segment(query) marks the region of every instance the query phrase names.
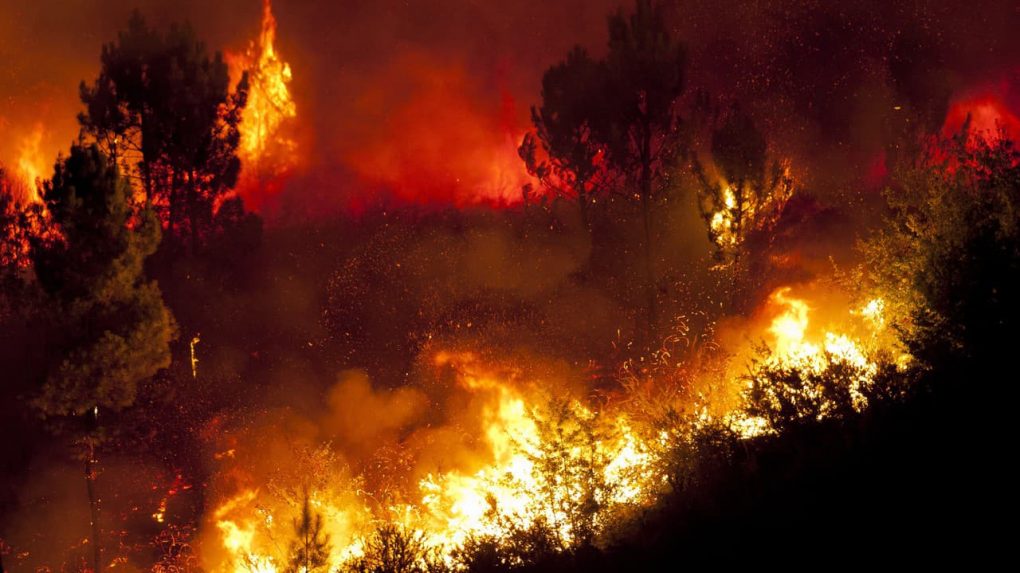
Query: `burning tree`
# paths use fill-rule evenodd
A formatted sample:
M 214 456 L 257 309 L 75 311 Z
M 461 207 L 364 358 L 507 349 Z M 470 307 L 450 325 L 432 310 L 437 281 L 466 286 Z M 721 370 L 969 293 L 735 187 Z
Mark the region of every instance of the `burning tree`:
M 228 68 L 219 51 L 211 58 L 188 26 L 173 26 L 164 34 L 150 28 L 136 12 L 115 43 L 104 46 L 101 57 L 101 71 L 92 86 L 81 84 L 81 98 L 87 110 L 78 116 L 83 130 L 137 182 L 146 200 L 158 209 L 171 238 L 189 236 L 194 251 L 211 225 L 214 210 L 219 200 L 236 184 L 241 166 L 237 151 L 241 139 L 239 126 L 246 101 L 248 81 L 245 74 L 231 92 Z
M 867 404 L 866 396 L 878 368 L 860 353 L 847 352 L 845 346 L 834 339 L 813 356 L 783 357 L 763 348 L 761 360 L 752 367 L 748 377 L 749 387 L 746 393 L 746 412 L 749 416 L 763 420 L 769 429 L 782 433 L 800 425 L 813 423 L 829 418 L 845 419 L 862 410 Z
M 608 190 L 607 174 L 601 161 L 603 150 L 594 133 L 595 125 L 601 114 L 599 96 L 605 84 L 604 63 L 594 61 L 582 47 L 574 47 L 565 60 L 546 71 L 542 79 L 542 106 L 532 107 L 532 121 L 536 129 L 535 133 L 527 134 L 519 150 L 530 174 L 537 178 L 544 187 L 556 196 L 572 199 L 577 202 L 582 224 L 590 232 L 591 224 L 590 210 L 599 195 Z M 543 161 L 538 155 L 539 145 L 548 159 Z
M 258 40 L 250 45 L 243 57 L 230 59 L 231 65 L 239 69 L 238 77 L 247 74 L 250 88 L 242 117 L 243 128 L 238 152 L 246 166 L 244 178 L 253 175 L 260 180 L 276 175 L 290 167 L 295 160 L 296 143 L 292 138 L 279 133 L 297 114 L 297 107 L 291 96 L 289 85 L 292 79 L 291 66 L 280 57 L 275 48 L 277 22 L 273 14 L 270 0 L 263 0 L 261 28 Z
M 354 560 L 341 569 L 344 573 L 441 573 L 447 570 L 444 563 L 435 550 L 429 545 L 423 532 L 410 530 L 394 524 L 383 524 L 364 540 L 364 555 Z
M 708 225 L 709 240 L 716 246 L 716 255 L 722 262 L 738 264 L 747 253 L 750 243 L 756 239 L 767 244 L 785 206 L 793 192 L 793 182 L 788 169 L 778 161 L 769 162 L 766 139 L 748 115 L 735 106 L 713 133 L 711 141 L 711 157 L 718 173 L 718 178 L 711 179 L 696 156 L 692 162 L 693 171 L 700 184 L 699 203 L 702 215 Z
M 134 403 L 138 384 L 170 364 L 169 344 L 174 336 L 174 323 L 156 284 L 144 279 L 143 262 L 156 250 L 160 237 L 159 225 L 151 208 L 132 205 L 129 183 L 120 176 L 117 166 L 94 145 L 88 147 L 74 146 L 67 158 L 57 163 L 52 180 L 44 185 L 44 200 L 56 233 L 34 241 L 31 254 L 36 277 L 46 296 L 43 314 L 50 326 L 48 373 L 32 403 L 46 419 L 79 421 L 73 432 L 81 437 L 92 517 L 93 567 L 98 571 L 101 567 L 98 519 L 99 501 L 95 489 L 95 451 L 99 438 L 99 410 L 120 410 Z
M 312 511 L 310 495 L 306 492 L 303 500 L 301 516 L 294 520 L 295 540 L 291 542 L 289 564 L 285 571 L 289 573 L 313 573 L 327 567 L 330 551 L 330 545 L 329 536 L 323 533 L 322 515 Z

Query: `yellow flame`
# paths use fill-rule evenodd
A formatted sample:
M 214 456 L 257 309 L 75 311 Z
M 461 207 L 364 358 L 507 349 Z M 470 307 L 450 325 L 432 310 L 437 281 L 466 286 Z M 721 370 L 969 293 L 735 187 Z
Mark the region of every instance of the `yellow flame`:
M 769 304 L 780 309 L 769 324 L 767 331 L 771 336 L 770 353 L 765 361 L 755 368 L 778 368 L 798 371 L 808 374 L 822 374 L 837 364 L 847 365 L 853 368 L 846 381 L 855 410 L 860 410 L 868 405 L 863 390 L 872 383 L 878 368 L 869 356 L 861 341 L 846 333 L 826 330 L 813 337 L 809 331 L 811 307 L 805 300 L 791 295 L 792 287 L 780 287 L 769 296 Z M 747 415 L 739 409 L 725 415 L 722 420 L 743 438 L 750 438 L 771 431 L 765 420 Z M 875 335 L 884 325 L 884 303 L 880 297 L 872 300 L 861 310 L 851 310 L 846 318 L 857 315 L 862 316 Z M 816 398 L 818 390 L 806 387 L 805 392 Z M 820 413 L 824 417 L 825 405 Z
M 860 309 L 859 314 L 869 321 L 872 326 L 875 330 L 882 330 L 885 325 L 885 302 L 883 298 L 879 297 L 870 300 L 864 307 Z
M 290 161 L 296 145 L 293 140 L 280 134 L 282 123 L 297 116 L 297 107 L 291 96 L 289 85 L 292 80 L 292 72 L 289 63 L 281 59 L 275 48 L 277 23 L 273 14 L 270 0 L 264 0 L 260 35 L 257 41 L 252 43 L 243 59 L 243 66 L 249 75 L 249 91 L 248 100 L 242 118 L 239 154 L 246 164 L 255 166 L 257 171 L 265 169 L 264 161 L 270 157 L 285 163 Z
M 608 513 L 623 507 L 649 504 L 663 481 L 653 470 L 655 457 L 648 439 L 638 433 L 624 414 L 599 414 L 575 400 L 559 403 L 535 397 L 485 369 L 471 353 L 438 353 L 434 364 L 454 367 L 460 387 L 482 399 L 480 436 L 489 458 L 479 467 L 427 474 L 417 484 L 408 504 L 392 504 L 376 512 L 369 511 L 367 500 L 352 501 L 331 498 L 317 491 L 310 500 L 314 508 L 331 519 L 361 520 L 332 538 L 330 571 L 363 553 L 363 539 L 379 521 L 389 522 L 418 533 L 449 560 L 451 552 L 472 536 L 492 536 L 503 540 L 515 530 L 526 529 L 543 522 L 566 548 L 583 533 L 577 529 L 584 502 L 600 508 L 587 516 L 586 527 L 596 532 L 608 524 Z M 271 514 L 260 520 L 253 512 L 258 494 L 255 490 L 245 490 L 221 504 L 214 515 L 223 547 L 230 555 L 227 571 L 238 573 L 252 570 L 273 571 L 280 559 L 269 540 Z
M 775 352 L 779 355 L 784 356 L 793 354 L 803 349 L 805 335 L 808 325 L 808 316 L 810 309 L 805 301 L 790 297 L 791 287 L 781 287 L 770 296 L 770 302 L 774 305 L 783 307 L 783 311 L 774 318 L 769 328 L 769 332 L 774 336 Z
M 29 135 L 22 139 L 18 152 L 17 169 L 18 175 L 25 187 L 25 195 L 23 199 L 27 202 L 35 202 L 40 199 L 38 186 L 46 171 L 46 162 L 40 149 L 45 133 L 45 128 L 42 123 L 36 123 Z
M 713 232 L 717 244 L 720 248 L 727 249 L 731 249 L 739 245 L 740 239 L 735 228 L 735 220 L 736 196 L 731 186 L 727 184 L 723 190 L 723 208 L 713 213 L 710 223 L 710 227 Z
M 421 474 L 393 499 L 377 500 L 358 486 L 329 484 L 311 493 L 310 503 L 322 517 L 331 539 L 329 570 L 337 570 L 365 553 L 367 536 L 381 524 L 394 525 L 419 537 L 450 564 L 454 551 L 472 537 L 487 537 L 501 543 L 535 526 L 544 526 L 562 550 L 599 534 L 617 517 L 650 505 L 668 486 L 661 461 L 671 446 L 669 433 L 635 424 L 624 409 L 605 407 L 601 411 L 577 399 L 553 399 L 540 389 L 550 385 L 524 379 L 517 370 L 498 370 L 471 352 L 437 352 L 432 366 L 453 371 L 460 390 L 469 394 L 477 426 L 464 429 L 477 438 L 480 454 L 457 466 Z M 856 366 L 856 378 L 847 379 L 857 408 L 866 405 L 861 391 L 878 370 L 858 340 L 846 332 L 813 328 L 810 319 L 815 305 L 794 295 L 790 286 L 774 291 L 767 301 L 774 314 L 763 330 L 773 350 L 765 364 L 821 373 L 839 362 Z M 273 573 L 286 562 L 285 545 L 279 542 L 291 535 L 290 518 L 298 511 L 293 502 L 280 504 L 262 498 L 258 490 L 246 489 L 221 503 L 213 515 L 223 549 L 230 555 L 217 571 Z M 717 419 L 745 439 L 773 431 L 766 420 L 750 416 L 738 407 Z M 847 312 L 871 324 L 882 324 L 883 303 L 872 301 L 864 309 Z M 713 414 L 702 407 L 694 425 L 713 423 Z
M 721 204 L 716 200 L 709 222 L 713 242 L 723 252 L 734 257 L 751 232 L 768 228 L 776 224 L 783 209 L 793 194 L 794 184 L 788 164 L 783 164 L 770 188 L 755 187 L 764 183 L 744 182 L 736 188 L 732 182 L 721 180 L 719 184 Z

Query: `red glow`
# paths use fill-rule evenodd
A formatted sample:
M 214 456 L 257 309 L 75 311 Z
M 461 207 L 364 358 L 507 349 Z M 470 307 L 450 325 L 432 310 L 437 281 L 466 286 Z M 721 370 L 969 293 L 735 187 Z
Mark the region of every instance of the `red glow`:
M 1009 105 L 1008 90 L 997 88 L 990 88 L 970 93 L 963 97 L 957 98 L 952 102 L 942 129 L 942 135 L 948 137 L 959 133 L 968 117 L 970 117 L 970 129 L 973 134 L 982 137 L 996 136 L 1000 128 L 1006 137 L 1015 140 L 1020 139 L 1020 118 L 1014 106 Z
M 434 61 L 419 55 L 404 58 L 367 84 L 373 87 L 363 92 L 356 103 L 357 112 L 349 142 L 341 152 L 343 162 L 367 187 L 404 203 L 421 204 L 483 205 L 500 206 L 518 203 L 521 199 L 521 186 L 529 178 L 516 150 L 525 129 L 525 120 L 517 115 L 513 99 L 505 90 L 501 97 L 486 97 L 463 67 Z
M 882 151 L 871 159 L 868 164 L 864 180 L 868 188 L 873 189 L 877 189 L 885 184 L 889 175 L 889 169 L 887 163 L 886 153 Z

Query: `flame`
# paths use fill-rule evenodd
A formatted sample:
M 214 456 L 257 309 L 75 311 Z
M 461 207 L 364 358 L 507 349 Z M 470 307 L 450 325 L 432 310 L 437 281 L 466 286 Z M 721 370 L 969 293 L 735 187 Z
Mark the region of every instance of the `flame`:
M 819 373 L 830 366 L 833 361 L 843 361 L 872 371 L 875 367 L 857 341 L 848 334 L 826 330 L 819 339 L 810 340 L 807 335 L 811 308 L 805 300 L 791 296 L 792 287 L 781 287 L 773 292 L 769 299 L 770 304 L 781 309 L 771 322 L 768 331 L 773 337 L 771 364 L 804 368 Z M 881 329 L 884 325 L 884 299 L 876 298 L 868 302 L 863 309 L 855 311 L 868 321 L 873 329 Z
M 18 149 L 17 174 L 25 188 L 23 200 L 27 202 L 36 202 L 40 200 L 39 185 L 47 169 L 47 161 L 40 148 L 46 131 L 43 123 L 36 123 L 30 134 L 23 138 Z
M 812 328 L 811 314 L 814 309 L 806 300 L 792 295 L 793 288 L 785 285 L 772 292 L 766 305 L 774 314 L 766 329 L 770 352 L 762 362 L 751 365 L 752 373 L 770 370 L 793 371 L 808 375 L 820 375 L 839 365 L 849 366 L 845 379 L 855 410 L 860 411 L 868 405 L 863 391 L 873 383 L 878 367 L 871 357 L 877 346 L 884 343 L 885 315 L 885 300 L 879 297 L 869 300 L 863 307 L 842 312 L 842 318 L 835 324 L 823 329 Z M 722 416 L 723 422 L 745 439 L 773 431 L 766 420 L 748 415 L 739 407 Z M 820 398 L 819 389 L 808 387 L 802 391 L 811 399 Z M 744 388 L 749 389 L 752 382 L 745 377 Z M 897 362 L 902 364 L 907 356 L 901 354 Z M 826 408 L 824 403 L 820 417 L 825 417 Z
M 525 379 L 516 368 L 499 368 L 471 352 L 437 351 L 432 357 L 431 368 L 454 375 L 456 391 L 465 393 L 471 414 L 460 418 L 476 425 L 456 429 L 468 436 L 472 455 L 464 456 L 446 443 L 436 466 L 418 466 L 398 492 L 379 493 L 363 482 L 363 475 L 326 476 L 310 494 L 309 503 L 323 517 L 324 531 L 330 536 L 329 570 L 337 570 L 364 555 L 368 536 L 383 523 L 411 533 L 451 565 L 454 553 L 470 539 L 483 538 L 506 544 L 521 532 L 543 527 L 559 550 L 599 537 L 618 517 L 631 515 L 653 504 L 668 487 L 663 461 L 670 449 L 670 435 L 652 425 L 642 425 L 627 409 L 627 400 L 612 401 L 598 408 L 578 397 L 554 398 L 541 389 L 550 387 L 548 381 Z M 869 345 L 885 327 L 885 300 L 876 297 L 858 308 L 829 311 L 826 315 L 839 316 L 821 328 L 812 322 L 822 303 L 795 296 L 793 286 L 776 289 L 767 300 L 762 331 L 772 350 L 760 367 L 780 367 L 819 374 L 838 364 L 850 364 L 853 374 L 847 379 L 856 409 L 866 407 L 864 390 L 878 371 Z M 226 556 L 208 570 L 238 573 L 254 571 L 277 572 L 287 563 L 286 542 L 293 534 L 291 521 L 299 506 L 292 494 L 288 500 L 278 485 L 243 487 L 222 501 L 212 515 L 219 546 Z M 695 425 L 721 422 L 745 440 L 774 431 L 765 419 L 748 415 L 740 405 L 718 414 L 705 407 L 696 412 Z M 233 457 L 217 457 L 227 464 Z
M 414 484 L 405 501 L 382 504 L 373 510 L 371 500 L 364 492 L 354 497 L 323 490 L 313 492 L 309 502 L 331 527 L 330 571 L 364 554 L 364 539 L 378 523 L 390 523 L 416 533 L 449 560 L 451 552 L 473 536 L 490 536 L 500 539 L 540 524 L 547 526 L 564 549 L 590 530 L 596 532 L 607 526 L 611 512 L 650 504 L 663 481 L 654 470 L 653 444 L 639 433 L 623 413 L 599 413 L 575 399 L 559 403 L 529 392 L 495 373 L 472 354 L 439 352 L 432 363 L 438 368 L 454 368 L 459 388 L 479 399 L 481 427 L 478 432 L 485 454 L 479 466 L 428 473 Z M 276 571 L 286 559 L 272 540 L 291 532 L 277 527 L 273 512 L 293 512 L 293 507 L 281 506 L 271 511 L 261 490 L 247 487 L 222 502 L 212 515 L 222 548 L 228 555 L 219 571 Z M 586 521 L 578 519 L 586 502 L 598 508 Z
M 166 517 L 169 501 L 181 491 L 190 490 L 192 486 L 184 481 L 183 475 L 178 474 L 164 496 L 161 498 L 156 510 L 152 515 L 153 519 L 158 523 L 162 524 L 166 521 Z M 153 490 L 158 489 L 158 486 L 153 486 Z
M 717 245 L 721 248 L 726 249 L 731 249 L 736 247 L 739 243 L 739 238 L 734 229 L 734 218 L 733 211 L 736 206 L 736 202 L 735 195 L 731 186 L 727 184 L 723 190 L 723 198 L 724 208 L 715 212 L 712 216 L 710 223 L 710 227 L 716 240 Z
M 472 535 L 505 536 L 513 530 L 526 530 L 540 521 L 551 527 L 564 547 L 572 544 L 578 534 L 572 521 L 570 505 L 589 495 L 601 508 L 650 501 L 655 481 L 648 471 L 652 464 L 652 453 L 644 440 L 635 433 L 624 415 L 610 417 L 602 428 L 597 414 L 577 401 L 566 402 L 559 412 L 545 410 L 532 404 L 521 394 L 497 380 L 468 370 L 461 377 L 467 387 L 492 391 L 498 399 L 486 409 L 484 435 L 491 449 L 493 463 L 473 473 L 451 472 L 437 476 L 428 476 L 421 481 L 422 504 L 435 525 L 429 535 L 438 546 L 455 547 Z M 597 488 L 572 474 L 572 468 L 590 468 L 599 473 L 594 482 Z M 555 436 L 572 436 L 561 443 L 549 443 L 550 433 L 542 429 L 550 424 L 556 425 Z M 585 438 L 585 431 L 594 431 L 601 438 L 589 443 Z M 551 475 L 547 470 L 550 463 L 558 467 Z M 601 516 L 595 516 L 595 527 L 599 528 Z
M 708 219 L 711 239 L 722 252 L 734 256 L 748 238 L 749 234 L 774 226 L 794 191 L 794 183 L 789 164 L 784 162 L 780 165 L 773 181 L 767 188 L 764 182 L 756 183 L 746 182 L 734 189 L 734 183 L 724 180 L 720 181 L 719 193 L 710 209 L 714 209 Z
M 190 354 L 190 362 L 193 378 L 197 380 L 197 368 L 199 360 L 196 355 L 196 347 L 200 341 L 200 335 L 196 334 L 191 340 L 189 344 Z
M 286 128 L 297 116 L 297 107 L 292 97 L 290 86 L 293 76 L 290 64 L 281 58 L 275 47 L 277 26 L 270 0 L 263 0 L 261 30 L 258 39 L 252 42 L 243 55 L 228 55 L 233 77 L 239 78 L 242 72 L 248 72 L 249 86 L 248 98 L 241 120 L 241 139 L 237 153 L 245 167 L 239 187 L 247 199 L 261 199 L 251 196 L 254 192 L 278 187 L 279 178 L 294 168 L 298 160 L 298 144 Z
M 770 303 L 783 309 L 772 321 L 768 329 L 774 338 L 774 349 L 777 355 L 789 357 L 796 354 L 805 348 L 804 338 L 809 322 L 808 316 L 810 309 L 807 303 L 803 300 L 790 297 L 791 287 L 782 287 L 773 292 L 769 299 Z

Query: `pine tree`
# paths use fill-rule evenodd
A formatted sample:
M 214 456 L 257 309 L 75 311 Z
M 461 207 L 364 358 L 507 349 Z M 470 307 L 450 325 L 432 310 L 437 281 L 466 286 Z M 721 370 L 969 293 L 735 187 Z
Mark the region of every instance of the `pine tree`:
M 651 335 L 658 321 L 658 299 L 654 267 L 652 215 L 656 205 L 668 190 L 676 159 L 684 144 L 679 111 L 679 100 L 685 87 L 686 55 L 684 46 L 673 36 L 666 22 L 664 4 L 651 0 L 637 0 L 634 12 L 627 14 L 620 10 L 609 18 L 609 51 L 606 58 L 605 106 L 601 110 L 594 125 L 596 138 L 604 147 L 608 164 L 628 182 L 628 190 L 639 200 L 643 233 L 643 263 L 645 274 L 645 292 L 648 316 L 647 333 Z
M 136 12 L 116 42 L 103 47 L 100 74 L 92 85 L 81 84 L 81 98 L 87 110 L 78 117 L 83 130 L 134 177 L 150 202 L 157 208 L 172 239 L 190 238 L 192 250 L 196 250 L 212 224 L 213 204 L 236 184 L 241 165 L 236 152 L 240 141 L 239 123 L 247 98 L 247 75 L 243 77 L 231 93 L 228 69 L 220 52 L 210 56 L 189 26 L 172 26 L 166 34 L 150 28 Z
M 322 515 L 313 511 L 309 495 L 305 493 L 301 516 L 294 520 L 295 538 L 290 547 L 288 573 L 311 573 L 325 569 L 328 564 L 330 549 L 330 543 L 329 536 L 322 531 Z
M 531 111 L 535 132 L 526 136 L 519 150 L 529 172 L 552 194 L 577 201 L 582 224 L 590 232 L 592 223 L 590 211 L 595 200 L 609 190 L 608 174 L 601 159 L 602 147 L 595 137 L 593 131 L 603 104 L 598 96 L 604 89 L 606 78 L 604 63 L 593 60 L 582 47 L 574 47 L 564 61 L 548 69 L 542 77 L 542 103 Z M 544 160 L 539 157 L 539 146 L 546 156 Z
M 144 279 L 143 262 L 157 249 L 161 230 L 150 207 L 131 204 L 129 183 L 120 176 L 118 168 L 96 145 L 87 147 L 75 145 L 67 158 L 57 162 L 52 181 L 45 183 L 43 198 L 53 226 L 53 233 L 33 238 L 30 256 L 35 274 L 45 296 L 41 320 L 48 328 L 49 370 L 32 403 L 46 419 L 67 423 L 82 445 L 92 522 L 93 567 L 98 572 L 102 566 L 98 524 L 99 502 L 96 491 L 95 450 L 100 437 L 99 416 L 100 410 L 120 410 L 133 404 L 139 384 L 170 364 L 169 344 L 175 333 L 174 322 L 155 283 Z

